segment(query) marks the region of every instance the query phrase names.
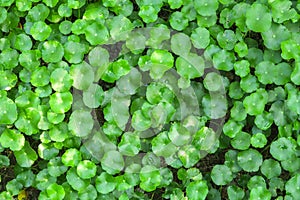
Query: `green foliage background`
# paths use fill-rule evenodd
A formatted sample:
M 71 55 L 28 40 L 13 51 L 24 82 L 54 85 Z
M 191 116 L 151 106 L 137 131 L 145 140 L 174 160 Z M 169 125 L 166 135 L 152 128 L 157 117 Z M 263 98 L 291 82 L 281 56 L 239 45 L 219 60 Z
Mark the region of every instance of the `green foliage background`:
M 75 0 L 0 0 L 0 181 L 0 199 L 120 199 L 169 199 L 173 200 L 226 199 L 234 200 L 245 199 L 300 199 L 300 91 L 300 0 L 274 0 L 107 0 L 97 1 Z

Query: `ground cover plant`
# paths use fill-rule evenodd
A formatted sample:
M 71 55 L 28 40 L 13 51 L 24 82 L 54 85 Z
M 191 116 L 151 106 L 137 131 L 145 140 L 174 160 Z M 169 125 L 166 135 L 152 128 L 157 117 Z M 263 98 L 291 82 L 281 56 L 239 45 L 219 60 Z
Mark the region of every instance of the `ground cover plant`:
M 115 199 L 125 200 L 138 199 L 166 199 L 175 200 L 226 199 L 235 200 L 278 199 L 295 200 L 300 199 L 300 90 L 300 1 L 280 0 L 116 0 L 0 0 L 0 186 L 0 199 L 37 199 L 41 200 L 80 199 L 92 200 Z

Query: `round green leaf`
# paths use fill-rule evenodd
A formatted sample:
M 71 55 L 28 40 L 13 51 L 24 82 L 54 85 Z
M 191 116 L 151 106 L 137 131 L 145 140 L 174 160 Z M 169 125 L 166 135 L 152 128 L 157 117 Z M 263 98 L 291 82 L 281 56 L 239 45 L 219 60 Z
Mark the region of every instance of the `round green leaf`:
M 54 112 L 51 110 L 50 109 L 47 113 L 47 118 L 50 123 L 57 124 L 63 121 L 65 117 L 65 114 L 63 113 L 58 113 Z
M 73 189 L 79 192 L 83 192 L 88 186 L 90 181 L 87 179 L 88 180 L 82 179 L 80 178 L 76 172 L 76 168 L 72 167 L 74 168 L 70 168 L 67 173 L 66 177 L 67 181 L 71 186 Z
M 31 38 L 27 35 L 22 33 L 22 34 L 17 35 L 17 38 L 16 36 L 14 47 L 18 50 L 23 51 L 30 50 L 32 47 L 32 43 Z
M 55 183 L 57 179 L 56 177 L 52 177 L 48 172 L 48 169 L 42 169 L 44 170 L 40 170 L 36 176 L 35 181 L 35 187 L 40 190 L 43 191 L 47 189 L 45 188 L 48 188 L 51 184 Z
M 265 179 L 261 176 L 255 175 L 256 176 L 252 176 L 249 181 L 248 180 L 247 186 L 249 190 L 252 190 L 253 188 L 262 187 L 266 188 L 266 183 Z
M 255 121 L 254 122 L 257 127 L 262 130 L 266 130 L 270 128 L 273 122 L 273 116 L 272 114 L 265 111 L 262 114 L 258 115 L 255 117 Z
M 173 12 L 170 16 L 169 21 L 172 28 L 178 31 L 181 31 L 185 29 L 188 25 L 189 21 L 182 12 L 174 11 L 176 12 Z
M 121 15 L 116 15 L 118 16 L 115 16 L 111 19 L 107 21 L 108 23 L 108 27 L 110 31 L 110 35 L 112 38 L 113 39 L 118 41 L 120 39 L 126 38 L 130 32 L 132 30 L 133 26 L 132 22 L 127 18 Z M 142 37 L 138 38 L 141 39 Z M 134 34 L 135 36 L 135 31 Z M 139 36 L 141 36 L 140 34 Z M 138 41 L 140 41 L 139 39 Z
M 223 131 L 225 135 L 231 138 L 233 138 L 239 133 L 240 133 L 243 127 L 243 124 L 239 122 L 237 122 L 231 119 L 230 119 L 224 124 L 223 129 Z
M 201 27 L 213 27 L 216 23 L 218 18 L 216 14 L 217 13 L 213 13 L 209 16 L 205 16 L 199 15 L 196 16 L 197 20 L 197 25 Z M 210 32 L 211 34 L 213 33 L 211 32 Z
M 283 102 L 281 101 L 278 101 L 274 102 L 271 106 L 270 111 L 273 115 L 274 120 L 274 124 L 278 126 L 285 126 L 287 123 L 287 116 L 286 109 Z
M 68 0 L 67 2 L 69 7 L 73 9 L 78 9 L 85 5 L 86 1 L 84 0 Z
M 233 185 L 231 187 L 230 185 L 227 189 L 227 193 L 230 200 L 242 200 L 244 198 L 245 194 L 245 192 L 240 187 Z
M 246 17 L 246 24 L 249 29 L 255 32 L 264 32 L 270 29 L 271 28 L 272 20 L 272 16 L 268 8 L 264 5 L 259 3 L 255 3 L 251 5 L 251 7 L 247 10 Z
M 208 185 L 207 187 L 206 181 L 202 180 L 198 180 L 200 181 L 194 181 L 189 183 L 186 189 L 186 193 L 189 200 L 205 200 L 209 190 L 208 189 Z
M 284 85 L 289 82 L 290 82 L 291 78 L 290 78 L 293 68 L 287 63 L 283 62 L 278 64 L 274 67 L 274 83 L 277 85 Z
M 45 85 L 49 84 L 50 78 L 50 74 L 48 69 L 44 66 L 40 67 L 36 69 L 32 72 L 30 81 L 33 86 L 38 87 L 47 86 Z
M 65 173 L 67 171 L 68 167 L 64 165 L 63 164 L 61 160 L 61 157 L 55 157 L 50 160 L 49 161 L 47 165 L 47 168 L 50 175 L 54 177 L 58 177 Z
M 119 173 L 124 167 L 125 164 L 124 161 L 123 157 L 120 152 L 113 150 L 106 152 L 101 160 L 101 165 L 104 170 L 108 173 L 112 175 Z
M 235 62 L 234 65 L 235 74 L 241 77 L 243 77 L 247 76 L 250 72 L 250 63 L 246 60 L 242 60 Z
M 293 155 L 295 155 L 295 149 L 296 147 L 288 138 L 282 137 L 278 139 L 274 141 L 273 141 L 270 147 L 270 152 L 272 156 L 276 159 L 280 161 L 288 160 L 288 159 L 292 158 Z
M 171 53 L 165 50 L 155 50 L 151 55 L 150 59 L 152 64 L 150 70 L 150 76 L 154 79 L 160 79 L 168 69 L 172 68 L 174 63 L 174 59 Z
M 177 73 L 179 73 L 183 78 L 187 79 L 191 79 L 201 77 L 204 73 L 204 69 L 205 65 L 204 60 L 203 58 L 195 54 L 190 53 L 190 54 L 183 56 L 184 57 L 179 56 L 176 60 L 176 65 Z
M 160 174 L 162 178 L 160 185 L 164 187 L 165 187 L 169 185 L 170 185 L 173 180 L 173 175 L 172 171 L 168 168 L 161 168 L 160 170 Z
M 6 20 L 7 16 L 7 10 L 5 8 L 1 7 L 0 10 L 0 23 L 2 23 Z
M 8 157 L 4 155 L 0 155 L 0 166 L 3 166 L 1 167 L 5 166 L 6 166 L 6 167 L 10 165 L 10 161 Z
M 53 89 L 58 92 L 64 92 L 68 91 L 71 87 L 73 83 L 73 81 L 70 75 L 67 70 L 61 68 L 57 68 L 59 69 L 56 69 L 52 72 L 50 77 L 50 81 L 52 88 Z
M 218 142 L 218 136 L 216 132 L 211 128 L 206 127 L 202 127 L 199 131 L 197 131 L 193 137 L 192 144 L 198 149 L 204 151 L 210 151 Z
M 34 23 L 30 30 L 30 33 L 35 40 L 42 41 L 46 40 L 50 35 L 52 31 L 51 27 L 44 22 L 43 21 L 39 21 Z
M 104 75 L 104 76 L 100 77 L 103 78 L 101 79 L 107 82 L 112 83 L 119 79 L 121 77 L 129 73 L 131 69 L 131 67 L 128 61 L 129 60 L 127 60 L 121 58 L 114 62 L 109 65 L 108 69 Z
M 59 1 L 60 0 L 43 0 L 43 4 L 44 2 L 47 6 L 52 8 L 56 6 Z
M 71 29 L 72 33 L 74 33 L 76 35 L 84 34 L 87 26 L 89 25 L 88 21 L 84 19 L 76 19 L 73 23 Z
M 18 116 L 17 107 L 15 103 L 10 99 L 6 97 L 0 97 L 0 124 L 12 124 L 17 120 Z
M 210 34 L 208 30 L 205 28 L 199 27 L 195 29 L 192 32 L 191 36 L 191 40 L 193 44 L 196 48 L 203 49 L 204 49 L 209 45 L 210 41 Z
M 121 136 L 122 132 L 122 131 L 117 125 L 114 121 L 110 122 L 105 122 L 102 127 L 103 128 L 103 132 L 108 136 Z
M 115 188 L 117 184 L 115 180 L 115 177 L 105 172 L 102 172 L 100 176 L 97 177 L 95 182 L 97 191 L 102 194 L 107 194 L 113 191 Z
M 140 72 L 136 69 L 135 68 L 131 69 L 129 73 L 119 79 L 116 84 L 120 91 L 125 94 L 131 95 L 135 94 L 136 90 L 142 85 L 142 76 Z
M 255 68 L 255 74 L 258 78 L 258 80 L 262 83 L 266 85 L 267 84 L 272 84 L 275 77 L 273 76 L 275 76 L 274 72 L 275 64 L 269 61 L 261 61 Z
M 119 128 L 122 130 L 125 130 L 127 124 L 130 117 L 129 111 L 130 101 L 131 103 L 130 96 L 128 95 L 123 93 L 117 89 L 114 89 L 111 99 L 111 109 L 114 121 L 118 127 Z
M 168 136 L 167 131 L 166 133 L 165 131 L 160 133 L 151 141 L 152 147 L 152 151 L 158 156 L 169 157 L 173 155 L 174 155 L 177 150 L 176 146 L 172 143 Z
M 91 185 L 87 185 L 89 186 L 83 191 L 78 192 L 78 198 L 84 200 L 95 200 L 97 197 L 98 196 L 97 191 L 94 186 L 90 184 Z
M 7 190 L 10 194 L 14 195 L 16 195 L 21 191 L 22 187 L 22 184 L 17 181 L 16 179 L 13 179 L 9 181 L 6 184 L 6 192 Z
M 85 32 L 86 40 L 92 45 L 96 45 L 103 44 L 108 40 L 109 34 L 108 30 L 107 29 L 103 24 L 96 22 L 89 25 L 87 26 L 85 30 Z
M 250 134 L 249 134 L 245 132 L 241 131 L 240 133 L 239 131 L 231 141 L 231 145 L 236 149 L 240 150 L 244 150 L 248 149 L 250 145 L 250 141 L 251 137 Z
M 78 174 L 80 178 L 85 179 L 89 179 L 95 176 L 96 174 L 97 168 L 95 164 L 91 161 L 87 160 L 82 160 L 84 161 L 80 161 L 77 166 L 77 174 Z
M 70 17 L 72 14 L 72 8 L 71 8 L 67 5 L 69 4 L 63 3 L 59 5 L 58 8 L 58 14 L 62 17 Z
M 76 89 L 83 90 L 87 90 L 90 86 L 94 80 L 94 74 L 93 70 L 91 66 L 85 62 L 83 62 L 79 64 L 73 64 L 70 68 L 70 74 L 73 80 L 73 85 Z
M 71 114 L 68 126 L 70 131 L 76 136 L 80 137 L 84 137 L 88 136 L 91 132 L 93 128 L 94 124 L 94 120 L 90 112 L 82 110 L 76 110 Z
M 272 15 L 274 22 L 279 23 L 281 23 L 290 19 L 294 22 L 294 21 L 299 19 L 299 16 L 297 15 L 297 11 L 294 9 L 293 2 L 289 1 L 272 1 L 274 2 L 270 2 L 270 4 L 272 8 Z M 298 6 L 297 8 L 299 9 L 299 4 L 297 4 Z M 293 6 L 293 8 L 290 7 Z
M 247 118 L 247 113 L 242 102 L 240 101 L 235 101 L 232 108 L 231 107 L 230 114 L 231 118 L 236 121 L 242 121 Z
M 42 53 L 42 57 L 45 62 L 59 62 L 62 58 L 64 54 L 64 50 L 62 45 L 57 41 L 53 40 L 51 40 L 43 43 L 41 51 Z
M 257 133 L 253 135 L 252 134 L 251 141 L 251 145 L 256 148 L 263 148 L 267 143 L 267 139 L 265 135 L 261 133 Z
M 155 128 L 159 127 L 169 122 L 171 118 L 175 113 L 176 111 L 172 104 L 165 102 L 160 102 L 160 103 L 154 106 L 151 112 L 152 123 L 152 127 Z
M 247 93 L 251 93 L 258 89 L 259 87 L 259 82 L 257 80 L 256 76 L 251 75 L 251 73 L 250 73 L 246 76 L 241 78 L 240 83 L 240 88 Z
M 78 42 L 70 41 L 69 41 L 64 44 L 64 58 L 70 63 L 79 63 L 83 60 L 85 52 L 86 52 L 86 48 L 84 44 Z
M 185 145 L 187 146 L 183 146 L 178 152 L 178 157 L 184 166 L 184 167 L 189 168 L 193 166 L 198 162 L 199 162 L 200 158 L 200 151 L 192 145 Z
M 237 157 L 238 163 L 242 169 L 246 171 L 247 172 L 254 172 L 258 171 L 263 161 L 262 155 L 256 150 L 250 148 L 250 149 L 243 151 L 239 152 Z
M 15 68 L 18 64 L 18 60 L 19 56 L 18 52 L 14 49 L 7 48 L 2 51 L 0 55 L 0 65 L 2 69 L 11 69 Z
M 0 90 L 10 90 L 16 85 L 18 77 L 17 79 L 17 77 L 14 73 L 8 70 L 4 70 L 6 71 L 0 71 L 1 75 L 0 80 Z
M 255 187 L 257 188 L 253 188 L 250 192 L 250 198 L 248 199 L 253 200 L 262 199 L 267 200 L 271 200 L 271 192 L 267 189 L 263 187 Z
M 144 190 L 148 192 L 154 191 L 156 188 L 156 187 L 160 185 L 162 178 L 160 174 L 160 171 L 155 167 L 151 165 L 145 165 L 141 170 L 139 175 L 141 180 L 140 187 Z
M 0 6 L 4 6 L 3 7 L 7 6 L 7 7 L 11 6 L 14 2 L 14 0 L 1 0 L 0 2 Z
M 72 94 L 69 92 L 65 92 L 59 93 L 61 92 L 57 92 L 53 94 L 50 97 L 49 103 L 52 110 L 56 113 L 65 113 L 70 110 L 72 105 L 73 99 Z
M 225 185 L 231 182 L 233 179 L 232 173 L 229 168 L 225 165 L 215 165 L 212 170 L 211 173 L 211 177 L 213 182 L 217 185 Z
M 223 84 L 223 79 L 221 75 L 215 72 L 210 72 L 212 73 L 208 73 L 205 77 L 203 81 L 204 83 L 204 87 L 211 92 L 215 92 L 221 89 L 223 89 L 224 85 Z
M 202 100 L 202 106 L 205 114 L 212 119 L 217 119 L 221 118 L 225 116 L 227 111 L 227 107 L 228 107 L 226 98 L 222 94 L 218 93 L 216 94 L 212 93 L 212 95 L 205 95 Z
M 48 16 L 50 12 L 50 10 L 47 6 L 42 3 L 40 3 L 30 9 L 28 12 L 27 18 L 34 22 L 41 21 L 41 22 L 45 20 Z M 42 27 L 44 27 L 43 25 Z
M 181 146 L 187 144 L 191 139 L 191 133 L 186 128 L 182 126 L 178 123 L 174 123 L 170 128 L 170 131 L 168 132 L 168 136 L 174 145 L 175 144 L 177 146 Z
M 132 117 L 132 127 L 137 131 L 144 131 L 151 127 L 152 121 L 151 123 L 151 119 L 145 116 L 144 115 L 141 110 L 137 110 L 136 113 L 135 111 Z
M 219 46 L 220 44 L 220 47 L 226 50 L 232 50 L 235 46 L 236 41 L 237 43 L 237 39 L 235 33 L 231 30 L 226 30 L 222 33 L 220 33 L 217 35 L 217 39 Z
M 74 148 L 70 148 L 72 149 L 67 149 L 64 153 L 61 158 L 62 159 L 62 163 L 66 166 L 74 167 L 78 165 L 78 164 L 81 160 L 82 159 L 81 152 Z
M 218 0 L 195 0 L 194 2 L 194 6 L 198 14 L 204 16 L 210 16 L 215 14 L 217 9 L 218 9 L 219 4 Z
M 102 73 L 99 74 L 100 78 L 102 75 L 103 71 L 105 71 L 107 66 L 108 65 L 110 56 L 108 51 L 105 49 L 99 46 L 98 46 L 96 47 L 95 47 L 90 51 L 88 56 L 89 64 L 92 66 L 97 68 L 98 74 L 101 70 Z
M 287 60 L 295 58 L 293 59 L 295 59 L 299 57 L 299 53 L 300 51 L 299 46 L 298 46 L 296 41 L 292 39 L 288 39 L 288 40 L 282 42 L 281 45 L 281 52 L 282 50 L 281 56 L 282 58 Z
M 32 166 L 37 159 L 38 157 L 36 153 L 32 148 L 28 142 L 26 140 L 24 147 L 19 151 L 14 151 L 14 154 L 16 158 L 18 164 L 22 167 L 27 167 L 27 168 Z
M 139 10 L 138 14 L 142 19 L 145 23 L 149 23 L 154 22 L 157 20 L 158 16 L 158 12 L 153 6 L 147 5 L 142 5 L 140 8 L 140 12 Z
M 294 84 L 299 85 L 300 85 L 300 80 L 299 82 L 300 78 L 300 62 L 296 62 L 292 73 L 291 74 L 291 80 Z
M 141 144 L 140 139 L 138 134 L 130 132 L 127 132 L 123 134 L 120 142 L 118 145 L 119 150 L 121 153 L 122 154 L 128 156 L 132 156 L 137 155 L 141 148 Z
M 40 66 L 40 62 L 39 60 L 41 57 L 41 52 L 38 50 L 27 50 L 29 51 L 24 51 L 20 54 L 19 59 L 20 65 L 31 71 L 35 69 Z
M 183 56 L 188 54 L 191 48 L 191 43 L 190 39 L 186 34 L 182 33 L 177 33 L 173 35 L 171 39 L 171 51 L 180 56 Z
M 236 44 L 234 48 L 234 50 L 238 55 L 239 57 L 243 57 L 247 55 L 248 53 L 248 47 L 246 43 L 244 42 L 240 42 L 236 43 Z
M 272 179 L 271 178 L 279 176 L 281 173 L 281 167 L 278 161 L 276 161 L 272 159 L 266 159 L 268 160 L 264 160 L 263 165 L 262 163 L 261 170 L 262 174 L 266 176 L 268 179 Z
M 258 115 L 263 113 L 265 106 L 266 101 L 263 99 L 265 99 L 262 94 L 255 92 L 257 93 L 253 93 L 248 96 L 243 100 L 243 104 L 246 110 L 249 115 Z
M 68 130 L 67 123 L 63 122 L 59 124 L 58 125 L 51 128 L 50 128 L 49 132 L 49 136 L 52 141 L 61 142 L 65 141 L 66 139 L 70 137 L 69 131 Z
M 154 28 L 151 28 L 150 31 L 150 36 L 146 43 L 146 44 L 150 46 L 154 49 L 159 49 L 162 45 L 163 42 L 170 39 L 170 28 L 165 25 L 161 24 Z
M 65 195 L 65 191 L 63 187 L 64 186 L 59 185 L 56 183 L 52 183 L 52 184 L 48 186 L 46 190 L 47 194 L 50 199 L 60 200 L 64 199 Z
M 40 145 L 39 143 L 38 150 L 38 154 L 41 158 L 45 160 L 49 160 L 53 158 L 58 155 L 59 151 L 59 149 L 55 148 L 53 144 L 51 144 L 41 143 Z M 49 142 L 51 141 L 50 138 L 46 138 L 50 140 L 46 141 Z M 47 137 L 49 137 L 48 134 Z
M 290 195 L 295 199 L 296 199 L 300 198 L 300 186 L 299 188 L 300 180 L 300 175 L 298 174 L 297 174 L 293 176 L 286 182 L 285 187 L 286 193 Z
M 269 49 L 274 50 L 280 50 L 281 44 L 284 41 L 289 39 L 290 37 L 290 33 L 288 29 L 284 26 L 280 24 L 278 24 L 272 23 L 272 24 L 271 28 L 267 30 L 268 31 L 262 33 L 262 37 L 264 41 L 264 45 Z
M 235 60 L 235 57 L 233 53 L 225 50 L 226 49 L 222 49 L 221 51 L 216 52 L 213 56 L 213 63 L 215 68 L 219 70 L 228 71 L 232 70 L 234 68 L 234 64 L 233 64 Z
M 59 30 L 62 34 L 67 35 L 71 33 L 72 23 L 71 21 L 65 20 L 66 21 L 62 21 L 59 26 Z
M 102 87 L 96 84 L 91 84 L 89 88 L 85 91 L 83 93 L 83 101 L 87 107 L 91 108 L 95 108 L 99 107 L 102 102 L 104 97 L 104 93 Z
M 147 165 L 151 165 L 156 167 L 159 168 L 161 164 L 160 158 L 153 153 L 151 152 L 149 152 L 145 154 L 142 159 L 142 163 L 144 166 Z
M 24 147 L 25 143 L 25 139 L 24 135 L 17 131 L 13 129 L 5 129 L 2 133 L 0 137 L 0 142 L 3 148 L 9 148 L 13 151 L 18 151 L 22 149 Z
M 135 54 L 141 53 L 145 49 L 146 37 L 142 34 L 144 33 L 136 32 L 130 32 L 126 40 L 126 46 L 129 50 Z M 124 34 L 125 36 L 125 33 Z
M 35 178 L 36 178 L 34 173 L 29 169 L 30 170 L 25 170 L 17 174 L 19 175 L 16 176 L 16 180 L 20 183 L 25 187 L 29 187 L 33 185 Z
M 183 3 L 183 0 L 168 0 L 168 4 L 169 4 L 171 9 L 176 9 L 181 7 Z

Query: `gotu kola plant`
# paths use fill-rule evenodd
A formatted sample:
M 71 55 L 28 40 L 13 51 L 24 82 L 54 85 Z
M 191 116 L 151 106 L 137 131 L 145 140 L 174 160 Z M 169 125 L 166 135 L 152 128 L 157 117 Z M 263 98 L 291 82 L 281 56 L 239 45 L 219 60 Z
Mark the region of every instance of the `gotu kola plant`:
M 300 4 L 295 0 L 270 1 L 199 0 L 189 1 L 177 0 L 95 1 L 73 0 L 64 1 L 50 0 L 36 1 L 0 0 L 0 73 L 0 172 L 2 184 L 0 199 L 151 199 L 155 198 L 172 199 L 299 199 L 299 171 L 300 167 L 299 148 L 299 63 L 300 55 L 299 16 Z

